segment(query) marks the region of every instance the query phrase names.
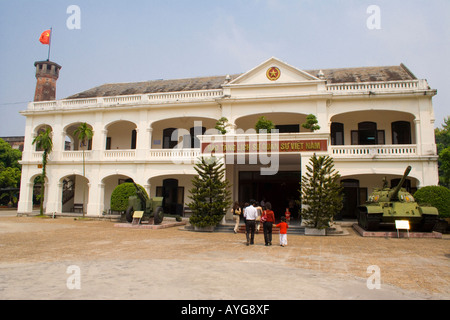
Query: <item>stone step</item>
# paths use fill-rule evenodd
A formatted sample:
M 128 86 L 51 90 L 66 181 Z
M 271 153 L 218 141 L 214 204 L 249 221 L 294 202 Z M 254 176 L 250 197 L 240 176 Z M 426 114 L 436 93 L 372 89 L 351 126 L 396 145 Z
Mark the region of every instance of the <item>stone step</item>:
M 233 233 L 234 233 L 234 224 L 222 224 L 217 226 L 216 227 L 214 231 L 216 232 Z M 290 225 L 288 229 L 288 234 L 292 234 L 303 235 L 305 234 L 305 229 L 306 228 L 295 225 Z M 244 224 L 240 224 L 239 226 L 238 233 L 242 233 L 245 234 L 246 230 L 246 228 Z M 274 234 L 279 234 L 279 228 L 275 227 L 273 227 L 272 232 Z M 256 234 L 264 234 L 262 225 L 261 224 L 259 232 L 257 230 Z

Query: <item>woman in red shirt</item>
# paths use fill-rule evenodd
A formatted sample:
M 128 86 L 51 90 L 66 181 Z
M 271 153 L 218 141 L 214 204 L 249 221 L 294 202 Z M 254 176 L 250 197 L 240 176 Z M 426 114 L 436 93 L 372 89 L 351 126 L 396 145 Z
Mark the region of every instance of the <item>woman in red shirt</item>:
M 266 209 L 262 218 L 263 222 L 263 227 L 265 243 L 266 246 L 272 245 L 272 227 L 275 222 L 274 212 L 271 209 L 271 203 L 266 201 L 265 205 Z

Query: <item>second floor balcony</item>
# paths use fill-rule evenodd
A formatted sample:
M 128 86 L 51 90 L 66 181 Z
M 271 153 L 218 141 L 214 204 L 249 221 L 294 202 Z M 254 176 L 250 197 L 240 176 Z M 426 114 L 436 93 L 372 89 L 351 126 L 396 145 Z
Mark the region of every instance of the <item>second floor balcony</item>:
M 79 150 L 55 151 L 50 154 L 50 163 L 71 164 L 80 164 L 84 161 L 88 164 L 106 164 L 115 163 L 120 164 L 139 163 L 156 164 L 160 163 L 173 164 L 194 164 L 200 156 L 214 154 L 220 156 L 246 154 L 256 154 L 263 152 L 273 155 L 286 154 L 302 154 L 309 155 L 314 152 L 329 155 L 336 159 L 361 160 L 398 160 L 419 159 L 421 155 L 417 144 L 375 145 L 330 145 L 330 134 L 297 133 L 295 134 L 283 134 L 274 139 L 269 138 L 266 143 L 256 136 L 240 135 L 218 136 L 201 136 L 202 145 L 196 148 L 185 148 L 177 147 L 170 149 L 151 149 L 147 150 L 135 149 L 100 150 Z M 42 160 L 42 151 L 33 151 L 28 162 L 39 164 Z M 208 144 L 215 146 L 207 149 Z M 221 143 L 218 139 L 223 139 Z
M 135 119 L 88 124 L 95 134 L 85 147 L 80 147 L 80 143 L 75 133 L 81 122 L 70 122 L 63 126 L 40 125 L 31 130 L 23 156 L 23 163 L 35 163 L 41 161 L 42 152 L 30 143 L 44 129 L 50 128 L 53 132 L 54 147 L 49 161 L 71 164 L 84 161 L 90 163 L 194 163 L 200 155 L 210 152 L 204 148 L 203 144 L 225 140 L 225 144 L 214 151 L 218 153 L 257 153 L 265 150 L 263 145 L 255 147 L 255 142 L 265 140 L 271 142 L 269 151 L 273 154 L 282 153 L 298 154 L 307 156 L 315 152 L 329 155 L 337 159 L 348 159 L 352 161 L 359 159 L 408 159 L 424 157 L 437 157 L 432 125 L 410 113 L 395 111 L 362 110 L 335 114 L 327 118 L 322 116 L 321 129 L 315 132 L 304 129 L 300 124 L 305 122 L 306 114 L 290 112 L 279 112 L 250 114 L 232 119 L 226 135 L 218 135 L 218 131 L 213 129 L 218 118 L 184 115 L 153 121 L 139 118 L 135 113 Z M 261 115 L 265 115 L 273 121 L 279 133 L 275 135 L 256 134 L 254 126 Z M 280 143 L 278 147 L 272 144 L 272 140 Z M 242 141 L 247 141 L 248 145 L 242 145 Z M 316 143 L 321 144 L 317 149 Z

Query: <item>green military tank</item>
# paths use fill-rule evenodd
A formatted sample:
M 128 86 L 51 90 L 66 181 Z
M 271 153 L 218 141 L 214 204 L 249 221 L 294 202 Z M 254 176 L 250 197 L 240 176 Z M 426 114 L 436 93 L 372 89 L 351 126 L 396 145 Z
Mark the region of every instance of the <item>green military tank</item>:
M 375 231 L 379 229 L 380 223 L 395 223 L 395 220 L 408 220 L 410 224 L 410 228 L 427 232 L 431 232 L 438 221 L 438 212 L 437 208 L 430 206 L 419 205 L 411 194 L 405 190 L 402 186 L 412 168 L 408 165 L 401 180 L 395 188 L 388 188 L 386 184 L 380 189 L 375 189 L 369 197 L 368 201 L 363 205 L 358 207 L 358 224 L 364 229 L 370 231 Z

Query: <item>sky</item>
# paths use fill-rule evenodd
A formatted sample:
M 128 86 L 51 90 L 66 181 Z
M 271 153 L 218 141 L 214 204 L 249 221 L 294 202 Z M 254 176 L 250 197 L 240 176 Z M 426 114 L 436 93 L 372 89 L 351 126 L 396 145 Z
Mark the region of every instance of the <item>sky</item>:
M 34 62 L 48 59 L 48 46 L 38 42 L 40 34 L 51 27 L 53 31 L 50 59 L 62 66 L 57 84 L 56 98 L 61 99 L 105 83 L 134 82 L 162 79 L 171 79 L 232 74 L 248 71 L 271 57 L 275 57 L 301 70 L 352 67 L 405 65 L 420 79 L 426 79 L 431 87 L 439 92 L 433 99 L 436 127 L 440 127 L 445 117 L 449 116 L 450 86 L 450 0 L 444 0 L 244 0 L 88 0 L 0 0 L 0 110 L 3 122 L 0 126 L 0 136 L 24 136 L 26 118 L 18 113 L 33 100 L 36 83 Z

